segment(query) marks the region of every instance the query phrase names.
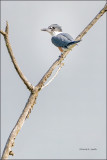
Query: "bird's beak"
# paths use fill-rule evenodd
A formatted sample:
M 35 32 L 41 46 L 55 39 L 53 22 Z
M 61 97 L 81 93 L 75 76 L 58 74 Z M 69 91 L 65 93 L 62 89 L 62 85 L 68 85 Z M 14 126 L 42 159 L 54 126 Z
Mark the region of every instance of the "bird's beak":
M 48 28 L 44 28 L 42 29 L 40 30 L 42 31 L 48 31 Z

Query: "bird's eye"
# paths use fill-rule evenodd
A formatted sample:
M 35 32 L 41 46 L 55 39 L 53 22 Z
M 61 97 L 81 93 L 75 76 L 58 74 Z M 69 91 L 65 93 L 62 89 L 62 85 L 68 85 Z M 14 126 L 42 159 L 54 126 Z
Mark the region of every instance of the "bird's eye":
M 49 27 L 49 29 L 55 29 L 55 27 Z

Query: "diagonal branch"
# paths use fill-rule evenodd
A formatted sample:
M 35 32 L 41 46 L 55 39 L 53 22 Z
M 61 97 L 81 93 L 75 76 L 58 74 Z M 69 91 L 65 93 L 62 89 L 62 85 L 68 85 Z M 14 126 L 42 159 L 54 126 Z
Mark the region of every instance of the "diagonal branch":
M 61 63 L 61 64 L 55 74 L 49 82 L 46 83 L 48 84 L 45 84 L 42 88 L 42 89 L 49 85 L 55 78 L 58 74 L 64 64 L 65 63 Z
M 61 62 L 65 59 L 63 58 L 67 58 L 66 57 L 70 51 L 71 50 L 77 45 L 76 44 L 72 45 L 72 48 L 68 51 L 64 52 L 62 56 L 61 54 L 61 57 L 60 57 L 56 60 L 45 74 L 37 85 L 41 91 L 42 86 L 44 86 L 44 84 L 46 81 L 51 75 L 54 69 L 60 64 L 61 64 Z M 107 10 L 107 2 L 104 7 L 95 17 L 85 28 L 76 38 L 75 40 L 81 40 L 81 39 L 89 30 L 98 20 Z
M 14 142 L 18 133 L 22 127 L 26 119 L 27 117 L 28 119 L 28 115 L 31 111 L 31 110 L 36 102 L 36 101 L 38 94 L 38 90 L 36 87 L 35 92 L 36 93 L 31 93 L 30 98 L 29 96 L 28 102 L 27 102 L 23 111 L 17 122 L 15 126 L 10 134 L 10 135 L 5 146 L 2 157 L 2 160 L 8 159 L 8 156 L 11 155 L 13 156 L 14 154 L 12 151 L 12 147 L 14 146 Z
M 6 26 L 5 32 L 1 31 L 0 32 L 4 37 L 8 52 L 10 56 L 14 66 L 18 74 L 26 86 L 30 91 L 33 91 L 34 87 L 32 85 L 27 79 L 24 75 L 19 67 L 15 58 L 10 44 L 8 35 L 9 29 L 8 23 L 7 21 Z
M 0 30 L 0 32 L 4 37 L 6 34 L 6 33 Z
M 13 153 L 11 149 L 14 144 L 15 139 L 18 133 L 22 127 L 26 119 L 30 113 L 35 103 L 38 96 L 39 91 L 41 90 L 44 85 L 44 84 L 51 75 L 54 69 L 59 65 L 61 65 L 62 62 L 67 55 L 70 51 L 65 52 L 56 60 L 45 74 L 40 81 L 36 86 L 35 89 L 26 79 L 26 78 L 21 75 L 22 73 L 19 68 L 13 55 L 13 53 L 9 43 L 8 36 L 8 28 L 7 28 L 5 33 L 2 31 L 0 31 L 0 33 L 4 36 L 7 48 L 9 52 L 11 58 L 13 62 L 16 69 L 16 70 L 23 81 L 28 88 L 29 90 L 33 90 L 23 111 L 17 122 L 10 135 L 8 139 L 3 152 L 2 159 L 8 159 L 9 154 L 10 155 L 13 155 Z M 107 3 L 104 7 L 90 23 L 77 37 L 76 40 L 81 40 L 81 39 L 88 31 L 98 20 L 107 10 Z M 77 45 L 73 45 L 72 48 L 76 46 Z
M 82 39 L 82 38 L 89 30 L 98 20 L 107 10 L 107 2 L 104 7 L 95 17 L 85 28 L 76 38 L 75 40 L 77 40 L 77 41 Z

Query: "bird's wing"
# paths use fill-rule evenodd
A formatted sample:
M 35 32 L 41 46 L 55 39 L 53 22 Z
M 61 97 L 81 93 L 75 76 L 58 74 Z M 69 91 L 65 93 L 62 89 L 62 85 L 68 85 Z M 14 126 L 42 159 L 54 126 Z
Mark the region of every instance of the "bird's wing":
M 69 40 L 70 40 L 70 42 L 74 41 L 75 40 L 71 37 L 72 36 L 67 33 L 59 33 L 65 37 Z
M 53 36 L 51 40 L 54 45 L 58 47 L 67 48 L 68 44 L 73 41 L 73 39 L 69 34 L 65 33 L 61 33 L 56 36 Z

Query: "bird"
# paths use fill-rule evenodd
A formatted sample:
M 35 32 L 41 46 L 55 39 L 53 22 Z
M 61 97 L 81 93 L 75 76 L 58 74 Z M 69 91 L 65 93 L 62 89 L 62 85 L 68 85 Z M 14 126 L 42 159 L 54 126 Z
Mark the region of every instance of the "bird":
M 73 45 L 78 43 L 79 41 L 80 43 L 80 40 L 76 41 L 71 37 L 72 36 L 67 33 L 63 33 L 62 31 L 62 27 L 57 24 L 51 24 L 48 28 L 44 28 L 40 30 L 43 31 L 45 31 L 51 34 L 52 38 L 51 39 L 52 43 L 57 47 L 59 47 L 57 48 L 61 51 L 61 55 L 62 54 L 67 51 L 70 50 L 71 50 L 72 46 Z

